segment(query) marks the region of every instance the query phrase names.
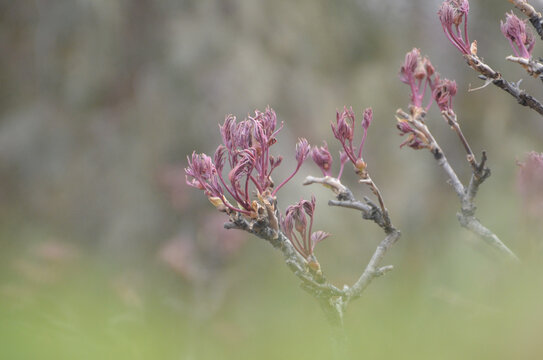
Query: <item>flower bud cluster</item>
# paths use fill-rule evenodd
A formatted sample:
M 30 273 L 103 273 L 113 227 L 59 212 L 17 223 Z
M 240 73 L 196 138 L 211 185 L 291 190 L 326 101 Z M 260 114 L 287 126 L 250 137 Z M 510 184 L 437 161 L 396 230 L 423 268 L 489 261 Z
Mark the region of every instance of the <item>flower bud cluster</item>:
M 313 195 L 310 201 L 306 200 L 302 200 L 296 204 L 288 207 L 285 215 L 281 222 L 282 228 L 285 234 L 289 239 L 295 248 L 304 258 L 308 259 L 312 256 L 316 244 L 328 237 L 328 233 L 321 231 L 312 232 L 314 213 L 316 203 L 316 199 Z
M 448 0 L 443 2 L 438 12 L 438 15 L 444 31 L 450 42 L 464 55 L 476 55 L 476 46 L 471 46 L 469 41 L 467 25 L 468 20 L 469 4 L 468 0 Z
M 410 86 L 411 92 L 410 105 L 416 107 L 422 107 L 425 95 L 429 88 L 431 95 L 425 110 L 428 111 L 434 99 L 441 111 L 452 111 L 452 99 L 456 94 L 457 89 L 456 82 L 446 79 L 442 79 L 433 66 L 427 57 L 422 57 L 419 49 L 415 48 L 406 54 L 404 62 L 400 69 L 400 81 Z
M 276 136 L 283 126 L 277 127 L 277 120 L 275 112 L 268 107 L 264 112 L 256 111 L 254 116 L 237 123 L 234 116 L 228 115 L 220 129 L 223 142 L 216 150 L 213 159 L 206 155 L 193 153 L 192 157 L 188 159 L 188 166 L 185 170 L 187 184 L 198 189 L 203 190 L 210 201 L 221 211 L 241 213 L 252 217 L 256 217 L 257 207 L 250 194 L 255 190 L 258 195 L 264 195 L 273 198 L 279 189 L 295 175 L 309 154 L 310 146 L 306 139 L 300 138 L 296 146 L 295 156 L 297 163 L 296 169 L 287 179 L 277 186 L 272 182 L 271 173 L 282 163 L 282 156 L 275 157 L 270 154 L 270 149 L 277 141 Z M 225 180 L 223 174 L 226 161 L 230 169 Z M 227 194 L 235 201 L 234 205 L 226 198 Z
M 336 114 L 336 123 L 331 125 L 332 131 L 336 139 L 342 144 L 343 152 L 340 153 L 341 165 L 340 175 L 342 173 L 343 167 L 346 160 L 350 160 L 353 164 L 358 172 L 363 172 L 366 168 L 366 164 L 363 160 L 362 153 L 369 127 L 373 119 L 373 112 L 371 108 L 364 109 L 363 119 L 361 123 L 363 132 L 359 147 L 356 147 L 353 143 L 355 135 L 355 116 L 352 107 L 348 108 L 344 106 L 344 110 L 340 114 L 339 110 Z M 326 176 L 327 174 L 317 161 L 315 161 Z
M 400 69 L 400 81 L 410 86 L 411 92 L 409 109 L 410 113 L 400 110 L 396 112 L 397 127 L 400 131 L 400 135 L 408 135 L 407 140 L 400 145 L 402 147 L 406 145 L 414 149 L 431 148 L 431 144 L 429 139 L 425 132 L 424 118 L 434 101 L 442 113 L 446 113 L 450 116 L 454 116 L 454 113 L 452 101 L 457 92 L 457 86 L 455 81 L 440 77 L 427 57 L 422 57 L 419 49 L 415 48 L 406 54 L 404 62 Z M 430 97 L 426 106 L 423 109 L 423 102 L 428 88 L 430 91 Z
M 506 14 L 506 20 L 501 22 L 501 31 L 508 40 L 514 52 L 515 56 L 530 59 L 535 43 L 535 39 L 531 31 L 527 30 L 525 21 L 520 20 L 513 12 Z

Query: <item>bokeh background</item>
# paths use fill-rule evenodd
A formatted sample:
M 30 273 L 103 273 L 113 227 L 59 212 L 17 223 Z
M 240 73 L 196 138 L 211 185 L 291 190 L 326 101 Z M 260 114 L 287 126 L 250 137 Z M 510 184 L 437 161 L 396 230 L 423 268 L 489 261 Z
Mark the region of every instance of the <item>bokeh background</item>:
M 543 152 L 543 121 L 535 112 L 517 105 L 512 97 L 493 87 L 467 92 L 481 83 L 443 34 L 436 15 L 439 0 L 274 0 L 86 0 L 12 1 L 0 1 L 0 336 L 0 358 L 14 359 L 329 359 L 333 351 L 328 327 L 317 304 L 299 288 L 277 252 L 257 238 L 221 228 L 226 219 L 215 211 L 203 194 L 185 185 L 186 156 L 194 151 L 212 153 L 220 140 L 217 124 L 230 112 L 240 118 L 271 105 L 285 125 L 274 151 L 286 158 L 276 177 L 285 176 L 293 166 L 295 140 L 302 135 L 315 145 L 327 140 L 334 155 L 339 149 L 329 129 L 336 110 L 351 104 L 359 116 L 370 105 L 375 112 L 364 154 L 370 171 L 383 193 L 394 222 L 404 235 L 385 260 L 396 269 L 373 283 L 345 315 L 350 357 L 380 359 L 486 359 L 540 359 L 543 326 L 541 262 L 541 214 L 527 211 L 518 183 L 518 164 L 529 150 Z M 454 103 L 462 126 L 476 153 L 486 148 L 493 174 L 478 194 L 478 217 L 491 228 L 523 259 L 523 265 L 512 265 L 456 223 L 457 199 L 429 153 L 398 148 L 402 140 L 395 129 L 394 110 L 407 105 L 409 92 L 397 77 L 405 52 L 419 46 L 443 76 L 456 79 L 459 89 Z M 334 234 L 315 250 L 326 273 L 339 286 L 356 280 L 382 236 L 380 229 L 352 212 L 325 206 L 331 194 L 322 188 L 302 188 L 302 177 L 320 172 L 308 161 L 294 180 L 279 193 L 280 208 L 313 194 L 317 196 L 316 227 Z M 524 79 L 523 86 L 541 98 L 541 84 L 503 58 L 512 52 L 499 30 L 499 21 L 512 7 L 506 0 L 471 1 L 470 36 L 478 41 L 479 54 L 510 80 Z M 471 175 L 460 143 L 434 109 L 428 124 L 463 181 Z M 367 194 L 347 171 L 343 178 L 361 196 Z M 533 55 L 543 55 L 543 42 L 539 41 Z M 538 9 L 543 1 L 531 1 Z

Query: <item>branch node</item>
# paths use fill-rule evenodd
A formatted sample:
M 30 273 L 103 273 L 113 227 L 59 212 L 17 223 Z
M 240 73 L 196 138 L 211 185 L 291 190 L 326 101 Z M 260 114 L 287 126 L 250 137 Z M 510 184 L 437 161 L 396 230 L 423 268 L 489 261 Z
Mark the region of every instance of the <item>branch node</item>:
M 394 266 L 392 265 L 386 265 L 381 267 L 375 271 L 375 276 L 379 277 L 394 269 Z

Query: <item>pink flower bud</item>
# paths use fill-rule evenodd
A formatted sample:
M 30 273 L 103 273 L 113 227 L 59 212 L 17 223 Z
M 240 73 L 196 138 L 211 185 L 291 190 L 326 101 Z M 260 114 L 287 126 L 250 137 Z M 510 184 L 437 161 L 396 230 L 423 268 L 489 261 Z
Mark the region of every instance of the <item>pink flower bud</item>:
M 362 125 L 363 128 L 367 130 L 369 127 L 373 119 L 373 112 L 371 108 L 366 108 L 364 111 Z
M 469 4 L 467 0 L 446 0 L 441 6 L 438 12 L 438 15 L 444 31 L 447 37 L 451 43 L 465 55 L 471 55 L 470 45 L 467 28 L 467 20 L 469 9 Z M 461 28 L 462 23 L 463 23 L 463 27 Z
M 211 159 L 208 155 L 204 154 L 196 154 L 196 152 L 193 152 L 191 158 L 186 157 L 188 162 L 188 166 L 189 167 L 185 168 L 186 180 L 187 185 L 197 188 L 202 190 L 205 189 L 205 185 L 211 178 L 215 170 L 215 168 Z
M 408 52 L 405 56 L 404 63 L 400 69 L 400 80 L 406 84 L 410 84 L 413 82 L 414 76 L 420 57 L 420 53 L 419 49 L 415 48 Z
M 352 142 L 354 134 L 354 126 L 355 116 L 352 108 L 347 109 L 347 107 L 344 107 L 344 111 L 342 113 L 336 112 L 336 126 L 332 125 L 332 130 L 335 136 L 339 141 L 343 143 L 348 142 Z
M 415 48 L 406 54 L 404 63 L 400 69 L 400 80 L 404 83 L 410 86 L 411 92 L 411 104 L 416 107 L 422 107 L 422 104 L 425 94 L 428 85 L 432 86 L 432 77 L 435 72 L 435 70 L 429 60 L 425 57 L 423 58 L 420 53 L 419 49 Z
M 432 93 L 432 96 L 436 102 L 441 111 L 447 111 L 452 110 L 452 98 L 456 95 L 457 89 L 456 82 L 446 79 L 442 79 L 436 84 Z
M 402 133 L 403 134 L 411 132 L 412 130 L 408 122 L 404 121 L 400 121 L 397 123 L 397 127 Z
M 513 12 L 506 14 L 506 22 L 501 21 L 501 30 L 504 35 L 509 41 L 514 52 L 517 57 L 527 58 L 531 58 L 531 54 L 535 43 L 534 37 L 531 31 L 527 31 L 525 21 L 520 20 Z
M 309 154 L 310 148 L 310 146 L 308 142 L 305 138 L 299 138 L 298 142 L 296 145 L 296 153 L 295 157 L 299 165 L 306 159 Z
M 324 146 L 319 147 L 315 146 L 311 151 L 311 156 L 316 165 L 320 168 L 324 176 L 331 176 L 331 167 L 333 159 L 328 149 L 327 143 L 324 140 Z
M 286 211 L 285 215 L 281 222 L 282 230 L 298 253 L 307 259 L 312 255 L 316 243 L 326 238 L 329 235 L 325 232 L 319 231 L 312 233 L 313 220 L 316 201 L 314 196 L 312 196 L 311 201 L 306 200 L 302 200 L 296 204 L 289 206 Z
M 435 73 L 435 69 L 428 58 L 424 58 L 423 60 L 425 69 L 426 71 L 427 76 L 430 77 Z

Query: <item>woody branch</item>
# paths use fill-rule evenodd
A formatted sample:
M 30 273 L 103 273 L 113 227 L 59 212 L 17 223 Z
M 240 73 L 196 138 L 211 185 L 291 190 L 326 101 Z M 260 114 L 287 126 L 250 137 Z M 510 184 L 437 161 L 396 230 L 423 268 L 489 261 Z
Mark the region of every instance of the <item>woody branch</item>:
M 442 4 L 438 12 L 439 17 L 442 27 L 447 38 L 463 55 L 468 65 L 474 70 L 480 73 L 479 77 L 485 81 L 485 86 L 491 83 L 508 93 L 516 99 L 519 104 L 530 108 L 543 116 L 543 104 L 538 100 L 524 90 L 520 88 L 520 82 L 514 83 L 506 80 L 501 73 L 493 69 L 480 58 L 477 53 L 477 41 L 470 42 L 468 34 L 468 22 L 469 4 L 468 0 L 446 0 Z M 507 14 L 506 22 L 502 24 L 501 29 L 505 36 L 509 41 L 516 56 L 526 59 L 529 66 L 534 43 L 534 40 L 530 33 L 526 31 L 524 23 L 512 14 Z M 532 59 L 533 68 L 526 68 L 531 75 L 539 76 L 539 68 Z M 516 1 L 520 4 L 523 1 Z
M 457 216 L 461 225 L 473 232 L 489 244 L 508 256 L 517 260 L 515 255 L 494 233 L 484 226 L 480 222 L 475 216 L 476 207 L 474 201 L 480 185 L 490 176 L 490 170 L 486 166 L 487 157 L 484 151 L 479 163 L 460 127 L 457 116 L 453 109 L 452 101 L 457 91 L 456 82 L 446 79 L 442 79 L 428 59 L 422 56 L 417 48 L 407 53 L 403 65 L 400 70 L 400 80 L 411 87 L 411 99 L 408 112 L 398 109 L 396 113 L 397 125 L 401 135 L 407 135 L 407 140 L 400 145 L 402 147 L 406 145 L 416 150 L 427 149 L 432 153 L 439 166 L 444 170 L 451 184 L 461 203 L 461 209 Z M 467 187 L 461 182 L 456 173 L 449 163 L 443 151 L 425 123 L 426 114 L 434 102 L 440 110 L 443 118 L 450 127 L 454 130 L 467 154 L 466 158 L 472 170 L 471 179 Z M 423 105 L 427 89 L 431 91 L 427 106 Z
M 486 152 L 483 152 L 480 162 L 477 162 L 472 152 L 468 152 L 467 159 L 472 168 L 472 173 L 469 184 L 465 187 L 450 164 L 443 151 L 424 122 L 425 112 L 412 111 L 411 115 L 400 110 L 397 113 L 398 121 L 407 122 L 408 126 L 413 127 L 425 137 L 420 139 L 421 143 L 431 152 L 438 165 L 443 169 L 448 178 L 448 182 L 454 190 L 460 201 L 461 207 L 457 215 L 458 220 L 461 225 L 471 231 L 478 236 L 488 244 L 513 260 L 518 261 L 517 256 L 500 240 L 498 236 L 480 222 L 475 216 L 476 206 L 474 201 L 480 185 L 490 176 L 490 170 L 486 165 L 487 157 Z M 456 127 L 459 131 L 459 126 L 457 123 Z

